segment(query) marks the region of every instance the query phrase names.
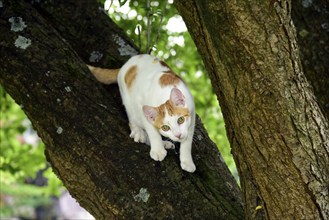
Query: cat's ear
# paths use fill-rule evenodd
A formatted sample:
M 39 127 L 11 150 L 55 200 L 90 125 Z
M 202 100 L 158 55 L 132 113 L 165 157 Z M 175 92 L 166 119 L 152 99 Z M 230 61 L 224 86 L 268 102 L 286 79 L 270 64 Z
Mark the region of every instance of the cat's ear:
M 149 106 L 145 105 L 144 104 L 143 109 L 144 114 L 148 120 L 152 123 L 154 123 L 155 120 L 158 114 L 157 109 L 154 107 Z
M 170 101 L 174 104 L 174 106 L 180 107 L 184 107 L 185 105 L 185 97 L 182 92 L 178 89 L 177 88 L 173 88 L 171 91 L 170 97 Z

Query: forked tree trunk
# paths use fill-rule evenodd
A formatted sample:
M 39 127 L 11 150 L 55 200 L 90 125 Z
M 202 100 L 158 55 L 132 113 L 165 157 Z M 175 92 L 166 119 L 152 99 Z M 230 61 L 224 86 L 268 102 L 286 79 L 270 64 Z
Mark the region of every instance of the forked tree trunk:
M 46 145 L 45 153 L 53 169 L 72 195 L 85 208 L 98 219 L 243 219 L 243 212 L 240 191 L 217 149 L 208 136 L 198 118 L 193 147 L 193 156 L 198 170 L 192 174 L 185 172 L 180 169 L 177 151 L 170 151 L 163 163 L 155 162 L 149 157 L 149 146 L 134 143 L 129 137 L 129 130 L 126 117 L 116 85 L 110 86 L 106 89 L 93 79 L 85 66 L 85 62 L 100 61 L 100 65 L 117 68 L 131 55 L 138 51 L 97 6 L 96 1 L 31 1 L 12 1 L 3 1 L 0 11 L 0 83 L 22 108 L 31 120 L 34 127 Z
M 322 113 L 302 70 L 294 25 L 291 19 L 291 2 L 286 0 L 278 1 L 219 1 L 213 0 L 201 1 L 188 0 L 174 2 L 183 17 L 192 36 L 202 56 L 216 92 L 223 112 L 234 157 L 238 167 L 245 204 L 245 215 L 247 219 L 329 219 L 328 191 L 329 179 L 329 136 L 328 123 Z

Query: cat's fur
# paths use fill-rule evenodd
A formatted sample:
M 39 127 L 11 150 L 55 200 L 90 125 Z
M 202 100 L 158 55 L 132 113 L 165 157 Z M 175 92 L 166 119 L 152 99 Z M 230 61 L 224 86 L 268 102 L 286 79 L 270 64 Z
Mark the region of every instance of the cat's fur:
M 130 137 L 136 142 L 150 144 L 151 148 L 150 153 L 151 158 L 157 161 L 162 161 L 167 154 L 166 149 L 175 147 L 170 141 L 162 141 L 161 135 L 167 137 L 176 142 L 180 142 L 180 160 L 182 169 L 190 172 L 194 172 L 196 168 L 192 159 L 191 151 L 195 122 L 195 110 L 193 98 L 189 90 L 183 81 L 162 61 L 150 55 L 137 55 L 132 57 L 124 64 L 120 70 L 111 70 L 88 66 L 91 71 L 100 82 L 107 84 L 117 81 L 118 83 L 123 103 L 126 109 L 129 120 L 129 124 L 131 131 Z

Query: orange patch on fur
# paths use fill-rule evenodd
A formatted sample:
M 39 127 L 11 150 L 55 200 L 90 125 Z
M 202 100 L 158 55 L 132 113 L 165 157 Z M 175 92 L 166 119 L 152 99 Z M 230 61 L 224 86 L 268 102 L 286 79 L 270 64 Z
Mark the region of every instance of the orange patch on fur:
M 175 115 L 187 117 L 189 116 L 189 112 L 188 108 L 179 107 L 175 107 L 170 100 L 167 100 L 165 103 L 156 108 L 158 114 L 155 120 L 154 125 L 156 128 L 160 129 L 163 124 L 163 121 L 166 114 L 166 112 L 171 116 Z
M 168 65 L 168 64 L 161 60 L 159 62 L 162 66 L 167 68 L 168 70 L 163 72 L 165 73 L 160 77 L 159 82 L 161 87 L 164 87 L 170 85 L 177 85 L 182 79 L 172 71 L 172 70 Z
M 177 85 L 181 80 L 181 78 L 171 71 L 168 71 L 166 72 L 160 77 L 159 82 L 161 87 L 164 87 L 170 85 Z
M 136 77 L 137 71 L 137 66 L 135 65 L 131 67 L 130 67 L 126 73 L 125 76 L 125 82 L 128 88 L 129 89 L 132 85 Z

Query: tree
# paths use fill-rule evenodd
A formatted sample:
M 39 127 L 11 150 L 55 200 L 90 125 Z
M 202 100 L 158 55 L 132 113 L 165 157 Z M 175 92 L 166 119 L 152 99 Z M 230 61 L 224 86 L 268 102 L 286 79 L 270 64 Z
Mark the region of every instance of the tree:
M 222 108 L 234 157 L 239 171 L 242 189 L 244 193 L 245 213 L 247 219 L 252 219 L 256 217 L 270 219 L 328 219 L 329 215 L 328 196 L 328 186 L 329 176 L 328 140 L 329 136 L 328 123 L 323 114 L 304 75 L 299 55 L 295 28 L 291 19 L 291 1 L 260 1 L 256 2 L 240 1 L 194 1 L 175 1 L 176 6 L 184 19 L 203 59 Z M 322 80 L 326 77 L 320 69 Z
M 299 45 L 302 66 L 306 77 L 311 84 L 319 104 L 328 120 L 329 117 L 329 90 L 327 89 L 329 85 L 327 65 L 329 57 L 329 51 L 327 46 L 329 41 L 328 28 L 329 30 L 328 22 L 329 16 L 327 12 L 329 7 L 329 4 L 324 1 L 319 0 L 310 2 L 306 1 L 292 1 L 292 8 L 291 15 L 296 27 L 298 45 Z
M 123 218 L 128 216 L 168 218 L 239 219 L 243 217 L 238 187 L 223 164 L 215 147 L 208 139 L 199 120 L 197 127 L 194 154 L 198 171 L 191 175 L 180 171 L 177 156 L 171 154 L 163 163 L 155 163 L 148 158 L 148 148 L 133 143 L 127 139 L 128 129 L 116 86 L 105 89 L 92 79 L 84 65 L 89 60 L 92 51 L 99 51 L 93 57 L 101 54 L 104 66 L 119 67 L 136 48 L 102 13 L 97 13 L 97 5 L 86 1 L 62 1 L 58 3 L 46 2 L 30 4 L 18 1 L 4 6 L 1 12 L 1 55 L 0 82 L 24 109 L 47 146 L 45 152 L 55 171 L 75 198 L 97 218 Z M 303 72 L 294 27 L 290 17 L 291 1 L 252 2 L 244 1 L 174 1 L 177 8 L 184 19 L 204 61 L 223 112 L 232 149 L 239 171 L 245 206 L 244 213 L 246 219 L 328 219 L 328 153 L 328 123 L 323 115 Z M 18 33 L 10 32 L 8 18 L 21 16 L 28 26 Z M 99 35 L 112 36 L 103 40 Z M 23 42 L 14 44 L 19 39 Z
M 84 64 L 94 59 L 102 60 L 102 66 L 119 67 L 133 54 L 139 53 L 137 49 L 102 11 L 94 1 L 47 1 L 43 2 L 11 1 L 3 3 L 1 10 L 1 60 L 0 83 L 23 109 L 46 145 L 45 154 L 53 169 L 73 196 L 78 200 L 80 204 L 98 219 L 127 218 L 133 216 L 137 218 L 177 219 L 208 218 L 231 219 L 241 219 L 243 215 L 240 191 L 233 177 L 230 173 L 216 147 L 208 137 L 199 119 L 198 119 L 193 153 L 198 170 L 194 175 L 180 170 L 178 157 L 171 151 L 164 162 L 158 163 L 149 158 L 148 147 L 134 142 L 128 138 L 129 132 L 126 115 L 122 106 L 117 86 L 104 87 L 94 80 Z

